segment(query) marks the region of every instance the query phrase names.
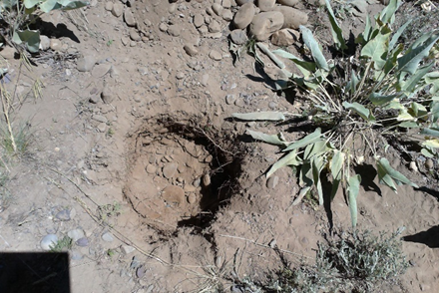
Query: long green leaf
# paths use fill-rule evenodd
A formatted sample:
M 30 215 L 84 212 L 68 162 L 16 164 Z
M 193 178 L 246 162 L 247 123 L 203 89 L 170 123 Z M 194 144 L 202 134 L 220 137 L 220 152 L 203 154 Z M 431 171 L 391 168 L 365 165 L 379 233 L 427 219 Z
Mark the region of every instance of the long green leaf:
M 255 131 L 248 129 L 247 130 L 248 133 L 253 139 L 262 141 L 270 144 L 277 145 L 284 147 L 288 145 L 289 143 L 284 140 L 280 138 L 280 135 L 270 135 L 260 132 Z
M 438 93 L 439 93 L 439 71 L 433 71 L 435 72 L 431 72 L 426 75 L 425 78 L 426 83 L 432 85 L 429 92 L 430 92 L 430 94 L 434 95 Z
M 341 180 L 342 173 L 342 169 L 344 162 L 344 153 L 338 150 L 334 150 L 334 154 L 332 158 L 331 165 L 331 172 L 333 179 L 332 185 L 331 196 L 330 195 L 331 200 L 334 198 L 339 186 L 339 184 Z
M 366 108 L 362 105 L 356 102 L 352 103 L 346 102 L 346 101 L 342 104 L 346 110 L 352 110 L 362 117 L 364 120 L 370 122 L 375 121 L 375 119 L 368 109 Z
M 433 62 L 429 64 L 420 68 L 420 69 L 416 71 L 417 72 L 408 78 L 407 82 L 406 80 L 402 86 L 402 90 L 407 93 L 408 96 L 413 94 L 417 91 L 416 90 L 423 86 L 423 84 L 420 84 L 420 80 L 424 78 L 425 78 L 426 74 L 430 71 L 434 64 Z
M 266 178 L 268 178 L 275 172 L 279 169 L 283 167 L 291 165 L 294 166 L 298 166 L 301 164 L 301 160 L 297 156 L 297 152 L 298 151 L 294 150 L 287 154 L 270 167 L 266 175 Z
M 304 147 L 315 142 L 319 140 L 321 136 L 321 129 L 319 128 L 317 128 L 314 132 L 295 142 L 291 144 L 285 149 L 282 151 L 286 152 Z
M 349 177 L 348 182 L 348 196 L 349 206 L 351 217 L 352 228 L 355 229 L 357 222 L 357 197 L 358 197 L 361 180 L 361 177 L 358 173 L 357 175 Z
M 309 62 L 305 61 L 286 51 L 281 49 L 276 50 L 272 52 L 281 57 L 289 59 L 295 63 L 298 68 L 304 76 L 306 78 L 310 77 L 316 70 L 316 63 L 314 62 Z
M 347 49 L 347 47 L 345 41 L 343 37 L 341 28 L 338 24 L 335 16 L 331 6 L 329 0 L 325 0 L 326 7 L 328 11 L 328 16 L 330 21 L 331 27 L 331 31 L 333 38 L 333 40 L 337 48 L 337 49 L 342 51 L 346 49 Z
M 392 95 L 381 95 L 380 93 L 376 93 L 374 92 L 370 94 L 367 99 L 375 105 L 380 106 L 381 106 L 388 103 L 399 96 L 399 95 L 396 94 Z
M 302 36 L 302 38 L 306 46 L 310 49 L 312 57 L 316 63 L 317 67 L 324 70 L 329 71 L 329 67 L 325 58 L 323 55 L 322 51 L 320 50 L 319 45 L 315 39 L 312 33 L 309 29 L 302 25 L 301 24 L 300 29 Z
M 437 129 L 424 128 L 421 130 L 421 134 L 423 134 L 429 136 L 439 137 L 439 130 Z
M 410 185 L 416 188 L 419 187 L 414 183 L 413 183 L 402 174 L 391 167 L 387 159 L 385 158 L 380 158 L 378 162 L 376 163 L 381 167 L 382 167 L 385 172 L 393 179 L 404 184 Z
M 389 40 L 391 33 L 391 29 L 386 25 L 381 28 L 376 36 L 372 39 L 362 48 L 361 53 L 361 57 L 370 57 L 374 64 L 374 68 L 377 70 L 381 70 L 384 66 L 386 62 L 386 54 L 388 50 L 388 46 Z
M 386 23 L 392 24 L 394 21 L 395 17 L 395 13 L 401 4 L 401 1 L 399 0 L 390 0 L 388 5 L 383 9 L 379 15 L 379 20 L 385 24 L 388 24 Z
M 389 50 L 392 50 L 397 43 L 400 37 L 408 26 L 412 21 L 412 19 L 410 19 L 400 27 L 394 35 L 393 35 L 391 40 L 389 44 Z
M 398 72 L 403 73 L 401 72 L 406 72 L 411 74 L 415 73 L 422 59 L 428 56 L 430 51 L 433 46 L 437 41 L 439 39 L 439 35 L 431 35 L 427 40 L 420 45 L 415 47 L 411 46 L 407 51 L 405 55 L 397 59 L 398 65 Z
M 326 162 L 325 161 L 323 157 L 324 156 L 314 156 L 311 158 L 311 162 L 313 178 L 314 183 L 316 186 L 319 198 L 319 205 L 323 205 L 324 201 L 323 195 L 322 184 L 320 179 L 320 175 L 323 168 Z

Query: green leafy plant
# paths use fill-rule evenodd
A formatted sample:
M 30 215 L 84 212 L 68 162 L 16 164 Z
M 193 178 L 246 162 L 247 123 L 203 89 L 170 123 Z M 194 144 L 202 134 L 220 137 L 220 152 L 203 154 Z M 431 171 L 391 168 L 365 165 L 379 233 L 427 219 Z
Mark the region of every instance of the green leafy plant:
M 410 23 L 406 23 L 395 31 L 391 30 L 395 19 L 395 13 L 400 5 L 400 0 L 393 0 L 376 16 L 374 26 L 368 16 L 364 31 L 356 39 L 355 47 L 349 47 L 328 0 L 326 4 L 334 43 L 334 60 L 328 60 L 311 31 L 304 26 L 300 27 L 306 56 L 303 60 L 289 52 L 280 49 L 273 52 L 279 56 L 290 59 L 301 73 L 300 75 L 287 72 L 290 78 L 289 82 L 277 81 L 278 89 L 294 88 L 298 96 L 304 99 L 306 104 L 303 113 L 296 115 L 307 121 L 313 131 L 297 141 L 287 141 L 282 134 L 270 135 L 250 130 L 247 131 L 254 139 L 281 146 L 284 156 L 271 167 L 266 174 L 267 179 L 281 167 L 290 166 L 298 177 L 302 189 L 294 203 L 298 203 L 309 191 L 316 190 L 320 206 L 324 203 L 325 195 L 332 200 L 340 186 L 344 189 L 351 214 L 351 223 L 354 228 L 357 223 L 357 197 L 360 189 L 361 177 L 352 167 L 366 163 L 375 165 L 380 183 L 386 185 L 397 193 L 397 185 L 405 185 L 418 186 L 393 168 L 386 157 L 389 141 L 406 141 L 420 145 L 425 156 L 434 156 L 439 145 L 439 72 L 431 72 L 439 38 L 439 31 L 433 31 L 422 35 L 412 43 L 407 45 L 398 42 L 399 38 Z M 233 116 L 245 120 L 273 120 L 282 121 L 286 119 L 282 113 L 246 113 Z M 332 186 L 328 195 L 322 181 L 324 175 L 328 175 Z
M 39 51 L 40 39 L 40 32 L 29 28 L 38 18 L 43 13 L 47 13 L 53 10 L 68 10 L 80 8 L 88 5 L 88 1 L 78 0 L 25 0 L 21 1 L 17 0 L 7 0 L 0 3 L 0 19 L 1 37 L 2 39 L 0 45 L 3 45 L 4 42 L 10 42 L 10 40 L 17 45 L 23 45 L 30 53 L 36 53 Z

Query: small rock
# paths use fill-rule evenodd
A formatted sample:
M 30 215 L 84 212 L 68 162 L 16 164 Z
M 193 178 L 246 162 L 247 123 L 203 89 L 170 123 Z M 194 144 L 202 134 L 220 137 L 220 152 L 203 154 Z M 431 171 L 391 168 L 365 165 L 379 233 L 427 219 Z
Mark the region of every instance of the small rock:
M 94 67 L 92 71 L 92 76 L 97 78 L 101 78 L 107 74 L 110 70 L 112 66 L 112 65 L 108 63 L 103 63 L 105 64 L 99 64 L 95 66 Z
M 213 11 L 216 15 L 221 16 L 223 9 L 223 8 L 220 4 L 216 3 L 215 2 L 212 6 L 212 9 Z
M 233 43 L 237 45 L 242 45 L 246 43 L 247 43 L 248 39 L 247 35 L 245 31 L 240 29 L 235 29 L 230 33 L 230 37 Z
M 114 3 L 112 9 L 112 14 L 117 17 L 120 17 L 123 13 L 124 9 L 124 5 L 121 3 Z
M 83 256 L 80 252 L 73 250 L 70 255 L 71 255 L 71 259 L 74 260 L 80 260 L 84 257 Z
M 40 36 L 40 42 L 39 49 L 45 51 L 49 49 L 50 48 L 50 44 L 51 44 L 50 40 L 47 36 L 41 35 Z
M 51 250 L 51 246 L 57 245 L 56 244 L 58 240 L 58 237 L 54 234 L 48 234 L 41 240 L 40 245 L 43 250 L 47 251 Z
M 112 11 L 113 9 L 113 2 L 108 1 L 108 2 L 105 3 L 105 9 L 108 11 Z
M 237 5 L 242 6 L 247 3 L 254 3 L 254 0 L 236 0 Z
M 235 15 L 233 20 L 233 24 L 235 28 L 240 29 L 244 29 L 251 23 L 256 12 L 256 8 L 253 3 L 249 2 L 241 6 Z
M 54 51 L 61 51 L 62 46 L 63 46 L 62 42 L 57 39 L 51 39 L 50 42 L 50 48 Z
M 278 184 L 279 180 L 279 177 L 277 176 L 273 176 L 268 179 L 266 184 L 267 188 L 271 189 L 275 189 Z
M 96 61 L 94 57 L 92 56 L 84 56 L 86 57 L 79 58 L 77 62 L 77 70 L 81 72 L 88 72 L 92 70 L 95 65 Z
M 136 256 L 134 256 L 130 265 L 131 270 L 132 269 L 136 269 L 141 266 L 141 263 L 138 257 Z
M 115 96 L 112 89 L 107 86 L 105 86 L 101 94 L 101 99 L 102 99 L 104 103 L 108 104 L 112 102 L 114 100 Z
M 132 13 L 131 9 L 126 9 L 124 13 L 124 19 L 127 25 L 133 27 L 137 26 L 136 25 L 136 20 L 133 13 Z
M 283 5 L 292 7 L 296 5 L 299 1 L 300 0 L 277 0 L 278 3 Z
M 146 268 L 143 266 L 141 266 L 137 268 L 136 272 L 136 276 L 139 278 L 140 278 L 144 277 L 146 272 Z
M 162 22 L 161 24 L 160 22 L 159 29 L 159 30 L 163 32 L 167 32 L 168 28 L 168 25 L 167 24 Z
M 216 33 L 221 31 L 221 26 L 219 22 L 215 20 L 214 20 L 209 24 L 208 28 L 210 33 Z
M 112 64 L 110 71 L 110 75 L 113 79 L 114 78 L 119 76 L 119 70 L 113 65 Z
M 76 242 L 76 246 L 77 245 L 81 247 L 85 247 L 89 245 L 89 241 L 88 238 L 84 237 L 81 237 L 83 238 L 79 238 Z
M 221 4 L 223 8 L 230 9 L 232 5 L 231 0 L 222 0 L 222 3 Z
M 253 19 L 250 25 L 249 32 L 250 35 L 255 37 L 257 41 L 267 41 L 270 35 L 274 32 L 282 28 L 284 21 L 284 16 L 281 12 L 277 11 L 270 11 L 268 12 L 262 12 L 256 15 Z M 286 7 L 289 8 L 291 7 Z
M 274 8 L 276 0 L 256 0 L 256 3 L 259 9 L 263 12 L 270 11 Z
M 231 105 L 235 102 L 236 98 L 237 97 L 233 94 L 228 94 L 225 99 L 227 104 L 230 105 Z
M 81 238 L 85 237 L 85 234 L 83 230 L 81 229 L 74 229 L 69 231 L 68 231 L 67 235 L 75 242 Z
M 430 171 L 431 170 L 434 168 L 434 163 L 432 159 L 427 159 L 425 163 L 425 167 L 428 168 L 426 169 Z
M 180 36 L 181 26 L 175 25 L 170 25 L 167 30 L 168 34 L 174 37 L 176 37 Z
M 410 162 L 409 167 L 409 169 L 415 172 L 418 172 L 418 168 L 415 161 L 411 161 L 413 162 Z
M 181 187 L 173 185 L 170 185 L 163 190 L 162 195 L 163 199 L 165 200 L 167 204 L 173 206 L 177 206 L 177 207 L 184 203 L 186 200 L 184 195 L 184 191 Z
M 172 14 L 176 12 L 177 8 L 177 7 L 176 3 L 173 3 L 169 6 L 168 11 L 171 15 Z
M 184 73 L 180 71 L 180 73 L 179 71 L 176 75 L 176 77 L 178 80 L 182 80 L 185 76 L 185 74 Z
M 152 165 L 153 164 L 148 164 L 147 168 L 146 169 L 147 173 L 151 174 L 155 174 L 157 170 L 156 166 Z
M 204 19 L 203 15 L 199 14 L 196 14 L 193 19 L 194 26 L 197 28 L 201 27 L 205 22 L 204 23 Z
M 177 171 L 178 165 L 179 164 L 173 163 L 169 163 L 171 164 L 167 164 L 163 169 L 163 174 L 165 178 L 169 179 L 173 178 Z
M 140 35 L 137 31 L 133 29 L 133 30 L 130 31 L 130 36 L 131 40 L 135 41 L 139 41 L 141 40 L 141 36 Z
M 198 179 L 194 180 L 193 185 L 195 188 L 199 187 L 201 182 L 201 179 L 200 178 L 196 178 Z
M 128 254 L 132 253 L 134 250 L 135 252 L 135 248 L 131 246 L 127 245 L 122 245 L 121 248 L 122 252 L 127 255 Z
M 277 106 L 278 105 L 274 102 L 270 102 L 268 105 L 268 107 L 272 110 L 276 110 Z
M 96 114 L 92 116 L 92 119 L 98 122 L 105 123 L 109 122 L 108 121 L 108 119 L 106 117 L 101 115 Z
M 228 9 L 226 10 L 227 9 L 223 10 L 223 11 L 222 15 L 221 15 L 223 19 L 227 21 L 231 21 L 233 18 L 233 13 L 229 10 Z
M 59 220 L 62 221 L 69 221 L 71 219 L 70 216 L 70 211 L 68 209 L 65 209 L 61 210 L 61 211 L 57 213 L 55 217 Z
M 189 204 L 194 204 L 196 201 L 196 195 L 192 193 L 191 193 L 187 196 L 187 200 Z
M 198 54 L 198 50 L 192 45 L 190 44 L 186 44 L 183 48 L 188 55 L 192 57 L 196 56 Z
M 211 182 L 211 178 L 209 174 L 204 174 L 202 178 L 203 186 L 207 187 L 210 186 Z
M 98 131 L 102 133 L 106 132 L 107 128 L 107 124 L 105 123 L 102 123 L 98 124 L 97 129 L 100 130 Z
M 110 232 L 107 232 L 102 235 L 102 239 L 107 242 L 111 242 L 114 241 L 114 237 L 113 236 Z
M 286 47 L 292 45 L 295 41 L 295 37 L 290 33 L 289 29 L 283 29 L 273 33 L 271 36 L 271 43 L 277 46 Z
M 214 60 L 216 61 L 220 61 L 222 58 L 222 57 L 221 53 L 215 50 L 211 50 L 209 54 L 209 57 Z

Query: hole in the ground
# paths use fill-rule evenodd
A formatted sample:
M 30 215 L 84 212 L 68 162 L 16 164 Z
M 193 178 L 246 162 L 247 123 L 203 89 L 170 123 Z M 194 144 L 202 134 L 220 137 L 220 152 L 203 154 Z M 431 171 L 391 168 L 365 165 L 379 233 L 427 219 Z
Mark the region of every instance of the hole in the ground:
M 244 156 L 243 145 L 235 141 L 232 134 L 216 130 L 206 122 L 193 118 L 182 121 L 168 116 L 161 116 L 146 120 L 140 129 L 131 137 L 132 143 L 132 151 L 129 161 L 129 173 L 124 190 L 125 197 L 131 204 L 134 210 L 143 217 L 148 225 L 160 231 L 173 233 L 180 227 L 193 227 L 204 228 L 210 224 L 219 208 L 228 204 L 230 198 L 239 191 L 239 184 L 238 180 L 242 171 L 242 163 Z

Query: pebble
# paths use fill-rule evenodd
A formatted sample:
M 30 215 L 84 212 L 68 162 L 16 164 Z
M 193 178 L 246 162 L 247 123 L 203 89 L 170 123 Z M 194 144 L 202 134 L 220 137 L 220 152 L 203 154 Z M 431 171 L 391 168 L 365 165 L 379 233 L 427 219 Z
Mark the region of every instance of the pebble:
M 200 186 L 201 180 L 202 179 L 198 178 L 194 180 L 193 185 L 193 186 L 197 188 L 198 187 Z
M 418 168 L 415 161 L 411 161 L 413 162 L 410 162 L 409 167 L 409 169 L 415 172 L 418 172 Z
M 92 116 L 92 119 L 98 122 L 105 123 L 109 122 L 108 121 L 108 120 L 105 116 L 96 114 Z
M 85 56 L 83 57 L 78 59 L 77 64 L 77 70 L 81 72 L 88 72 L 92 70 L 95 65 L 96 61 L 96 59 L 92 56 Z
M 216 33 L 221 31 L 221 26 L 219 22 L 215 20 L 214 20 L 209 24 L 208 29 L 210 33 Z
M 94 67 L 92 71 L 92 76 L 97 78 L 101 78 L 106 75 L 106 74 L 110 72 L 112 65 L 109 63 L 105 63 L 103 64 L 99 64 L 95 66 Z
M 210 186 L 211 182 L 211 178 L 209 174 L 204 174 L 202 178 L 203 186 L 207 187 Z
M 54 234 L 48 234 L 41 240 L 40 245 L 43 250 L 47 251 L 51 250 L 51 246 L 53 246 L 57 243 L 58 239 L 58 237 Z
M 168 205 L 178 206 L 182 204 L 182 203 L 186 201 L 184 193 L 184 191 L 181 187 L 173 185 L 170 185 L 163 190 L 162 195 L 163 199 L 167 202 Z
M 234 14 L 229 10 L 224 10 L 222 14 L 222 18 L 227 21 L 232 21 L 234 16 Z
M 296 5 L 299 1 L 300 0 L 277 0 L 278 3 L 283 5 L 292 7 Z
M 274 8 L 276 1 L 277 0 L 257 0 L 257 5 L 259 9 L 263 12 L 270 11 Z
M 197 28 L 201 27 L 204 23 L 204 19 L 203 15 L 199 14 L 196 14 L 193 19 L 194 26 Z
M 233 43 L 237 45 L 242 45 L 246 43 L 247 43 L 248 39 L 247 35 L 245 31 L 240 29 L 235 29 L 230 33 L 230 37 Z
M 157 170 L 156 166 L 152 165 L 153 164 L 148 164 L 147 168 L 146 169 L 147 173 L 151 174 L 155 174 Z
M 122 252 L 127 255 L 128 254 L 132 253 L 134 250 L 135 252 L 135 248 L 131 246 L 127 245 L 122 245 L 121 248 Z
M 167 32 L 168 28 L 168 25 L 167 24 L 162 22 L 161 24 L 160 22 L 159 29 L 159 30 L 163 32 Z
M 181 27 L 177 25 L 170 25 L 167 30 L 168 34 L 174 37 L 176 37 L 180 36 Z
M 137 31 L 133 29 L 133 30 L 130 31 L 130 36 L 131 40 L 135 41 L 139 41 L 141 40 L 141 36 L 140 35 Z
M 247 3 L 254 3 L 254 0 L 236 0 L 237 5 L 241 6 Z
M 113 236 L 110 232 L 107 232 L 102 235 L 102 239 L 107 242 L 111 242 L 114 241 L 114 237 Z
M 113 93 L 112 89 L 106 86 L 105 86 L 101 94 L 101 99 L 102 99 L 104 103 L 108 104 L 110 103 L 114 100 L 115 96 Z
M 76 243 L 77 245 L 83 247 L 85 247 L 89 245 L 89 241 L 88 238 L 84 237 L 80 238 L 76 241 Z
M 185 44 L 183 48 L 186 53 L 190 56 L 192 57 L 197 55 L 198 54 L 198 50 L 194 46 L 190 44 Z
M 83 256 L 80 252 L 73 250 L 71 253 L 71 259 L 74 260 L 80 260 L 84 257 Z
M 112 14 L 116 17 L 120 17 L 123 13 L 124 9 L 124 5 L 121 3 L 114 3 L 112 9 Z
M 236 100 L 236 96 L 233 94 L 230 94 L 226 95 L 226 96 L 225 100 L 228 105 L 232 105 L 235 101 Z
M 171 164 L 167 164 L 163 169 L 163 174 L 165 178 L 169 179 L 173 178 L 177 171 L 178 165 L 179 164 L 173 163 L 169 163 Z
M 51 42 L 49 38 L 47 36 L 41 35 L 40 36 L 40 42 L 39 49 L 45 51 L 49 49 L 50 47 Z
M 98 131 L 102 133 L 106 132 L 107 128 L 107 127 L 106 123 L 100 123 L 97 127 L 97 129 L 100 130 Z
M 209 54 L 209 57 L 214 60 L 217 61 L 218 61 L 222 60 L 222 56 L 221 53 L 215 50 L 211 50 Z
M 68 231 L 67 235 L 75 242 L 81 238 L 85 237 L 85 234 L 83 230 L 81 229 L 74 229 L 69 231 Z
M 71 219 L 70 216 L 70 211 L 68 209 L 65 209 L 61 210 L 61 211 L 57 213 L 55 217 L 59 220 L 62 221 L 69 221 Z
M 134 15 L 130 9 L 126 9 L 124 13 L 124 19 L 127 25 L 132 27 L 136 26 L 136 21 Z
M 247 27 L 252 21 L 254 17 L 256 12 L 256 8 L 253 3 L 249 2 L 241 6 L 235 15 L 233 20 L 233 24 L 235 28 L 239 29 L 243 29 Z
M 137 268 L 136 272 L 136 276 L 139 278 L 140 278 L 144 277 L 146 272 L 146 268 L 143 266 L 139 266 L 141 267 Z
M 277 176 L 273 176 L 268 179 L 266 184 L 267 188 L 271 189 L 275 189 L 278 184 L 279 180 L 279 177 Z
M 134 256 L 130 265 L 131 270 L 132 269 L 136 269 L 141 266 L 141 263 L 138 257 L 136 256 Z
M 425 163 L 425 168 L 426 166 L 427 170 L 432 170 L 434 167 L 434 163 L 432 159 L 427 159 Z
M 276 110 L 277 106 L 278 105 L 274 102 L 270 102 L 268 105 L 268 107 L 272 110 Z
M 108 1 L 108 2 L 105 3 L 105 9 L 108 11 L 112 11 L 113 9 L 113 2 Z
M 180 73 L 179 71 L 176 75 L 176 77 L 178 80 L 182 80 L 185 76 L 185 74 L 184 73 L 180 71 Z
M 216 3 L 215 2 L 212 6 L 212 9 L 213 11 L 216 15 L 221 16 L 223 9 L 223 8 L 220 4 Z
M 194 193 L 190 193 L 187 197 L 187 202 L 190 204 L 194 204 L 196 201 L 196 195 Z
M 222 0 L 222 3 L 221 4 L 223 8 L 225 8 L 230 9 L 232 5 L 232 4 L 230 0 Z

